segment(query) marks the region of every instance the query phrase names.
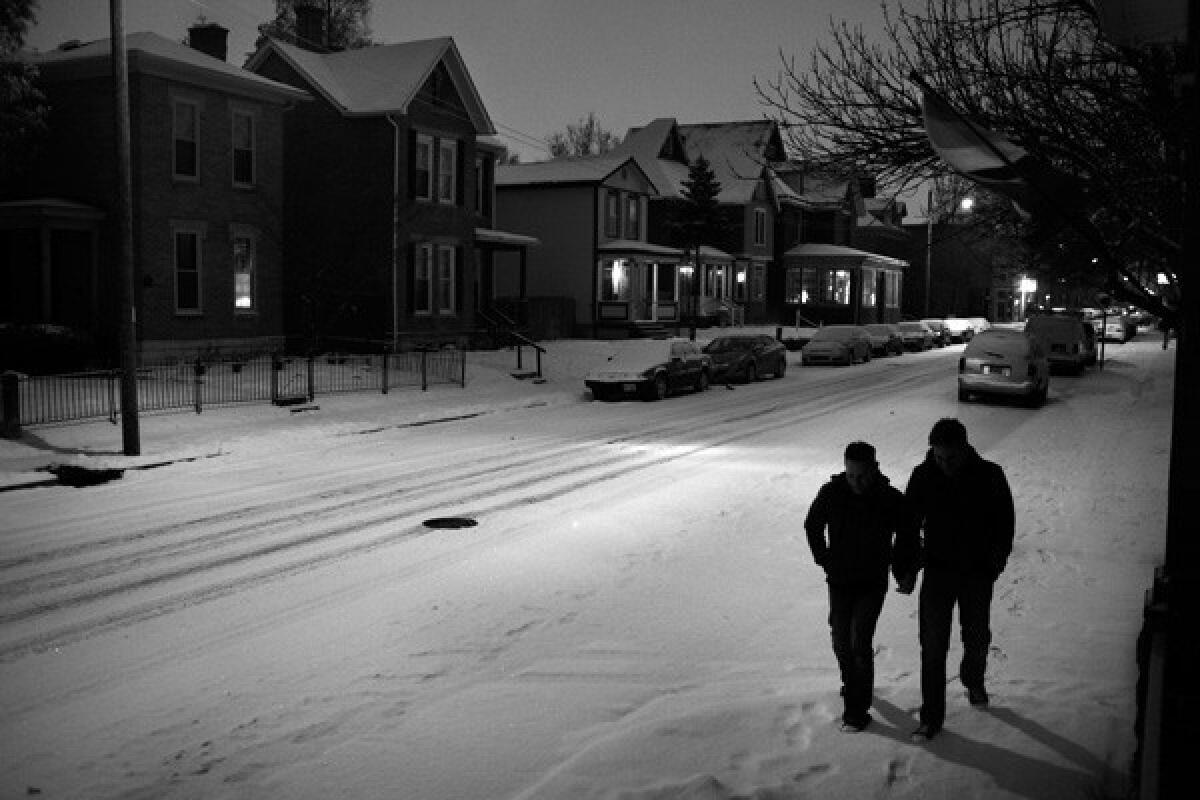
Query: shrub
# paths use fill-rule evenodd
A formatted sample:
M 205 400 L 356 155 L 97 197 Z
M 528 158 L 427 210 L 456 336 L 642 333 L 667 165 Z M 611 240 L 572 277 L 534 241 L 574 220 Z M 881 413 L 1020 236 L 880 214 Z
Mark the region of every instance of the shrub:
M 95 354 L 95 347 L 91 336 L 84 332 L 61 325 L 32 323 L 27 324 L 0 323 L 0 372 L 10 370 L 31 374 L 50 374 L 83 370 L 88 367 Z

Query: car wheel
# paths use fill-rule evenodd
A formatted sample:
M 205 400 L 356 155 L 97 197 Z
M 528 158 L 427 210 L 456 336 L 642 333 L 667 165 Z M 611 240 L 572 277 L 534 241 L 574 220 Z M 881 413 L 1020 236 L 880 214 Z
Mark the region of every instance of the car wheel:
M 696 392 L 701 392 L 706 391 L 709 387 L 710 383 L 709 374 L 706 370 L 701 370 L 701 371 L 694 386 Z
M 656 376 L 650 384 L 646 397 L 646 401 L 656 401 L 661 400 L 667 397 L 669 389 L 666 376 L 661 374 Z

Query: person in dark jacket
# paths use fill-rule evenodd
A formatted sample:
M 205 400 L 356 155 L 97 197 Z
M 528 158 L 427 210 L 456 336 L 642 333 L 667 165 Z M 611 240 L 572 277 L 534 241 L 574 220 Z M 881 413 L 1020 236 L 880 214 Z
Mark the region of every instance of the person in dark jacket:
M 905 509 L 904 496 L 879 470 L 874 447 L 862 441 L 847 445 L 844 455 L 845 471 L 831 477 L 819 490 L 803 523 L 814 560 L 826 573 L 830 602 L 829 620 L 833 648 L 841 673 L 844 710 L 841 729 L 848 732 L 860 732 L 871 722 L 869 711 L 873 693 L 873 636 L 887 590 L 889 566 L 897 578 L 898 590 L 907 593 L 913 590 L 916 571 L 917 531 Z
M 972 706 L 985 707 L 989 700 L 985 685 L 986 660 L 991 640 L 989 617 L 994 584 L 1004 569 L 1013 545 L 1015 518 L 1013 499 L 1003 468 L 982 458 L 969 443 L 966 430 L 958 419 L 943 418 L 931 428 L 927 458 L 913 470 L 905 495 L 922 531 L 921 560 L 924 572 L 919 595 L 919 630 L 922 700 L 919 726 L 912 735 L 915 741 L 926 741 L 941 730 L 945 715 L 946 664 L 952 627 L 953 609 L 957 603 L 963 648 L 959 677 Z

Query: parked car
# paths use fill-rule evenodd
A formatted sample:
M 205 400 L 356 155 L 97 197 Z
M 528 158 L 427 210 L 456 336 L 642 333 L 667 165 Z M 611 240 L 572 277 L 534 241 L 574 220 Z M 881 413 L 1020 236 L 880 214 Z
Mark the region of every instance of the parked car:
M 712 370 L 711 379 L 715 381 L 736 381 L 753 382 L 767 373 L 779 378 L 784 376 L 787 366 L 787 349 L 782 342 L 766 334 L 733 334 L 716 337 L 701 349 L 712 358 Z
M 1049 363 L 1045 345 L 1038 336 L 1024 331 L 993 329 L 975 335 L 968 344 L 959 360 L 958 375 L 958 399 L 964 403 L 974 395 L 1022 397 L 1031 406 L 1038 406 L 1046 401 L 1049 383 Z
M 928 326 L 934 335 L 934 345 L 938 347 L 944 346 L 950 343 L 949 333 L 946 327 L 944 320 L 939 318 L 924 318 L 919 321 Z
M 984 317 L 968 317 L 967 319 L 970 323 L 974 334 L 976 335 L 984 331 L 990 330 L 992 326 L 989 320 Z
M 934 347 L 934 333 L 926 323 L 919 321 L 902 321 L 896 324 L 900 331 L 904 347 L 909 350 L 918 351 L 925 351 Z
M 975 333 L 975 330 L 970 320 L 966 318 L 961 318 L 951 317 L 944 320 L 948 339 L 948 343 L 962 343 L 969 342 Z
M 658 339 L 654 340 L 630 340 L 614 345 L 614 351 L 603 365 L 591 370 L 585 377 L 585 384 L 596 399 L 615 399 L 623 397 L 640 397 L 646 400 L 658 400 L 679 389 L 686 388 L 703 391 L 709 387 L 713 367 L 711 357 L 702 351 L 694 341 L 683 339 Z
M 1025 331 L 1041 338 L 1048 351 L 1049 362 L 1052 369 L 1080 374 L 1086 366 L 1096 363 L 1095 332 L 1091 324 L 1076 316 L 1064 314 L 1046 314 L 1029 317 L 1025 325 Z
M 801 350 L 803 365 L 824 364 L 849 364 L 871 361 L 871 342 L 869 334 L 862 326 L 848 325 L 828 325 L 819 328 L 812 338 Z
M 867 332 L 871 339 L 872 355 L 882 356 L 897 355 L 904 353 L 903 335 L 895 325 L 888 323 L 870 323 L 862 326 Z

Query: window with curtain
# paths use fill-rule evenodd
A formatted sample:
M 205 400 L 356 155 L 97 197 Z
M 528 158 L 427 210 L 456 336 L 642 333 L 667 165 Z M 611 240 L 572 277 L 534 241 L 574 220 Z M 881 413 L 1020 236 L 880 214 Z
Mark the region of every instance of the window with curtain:
M 437 171 L 438 175 L 437 190 L 437 199 L 439 203 L 452 205 L 457 203 L 457 142 L 453 140 L 440 140 L 438 148 L 438 160 Z
M 234 303 L 235 311 L 248 312 L 255 310 L 256 258 L 256 244 L 253 237 L 245 233 L 235 234 L 232 241 L 233 255 Z

